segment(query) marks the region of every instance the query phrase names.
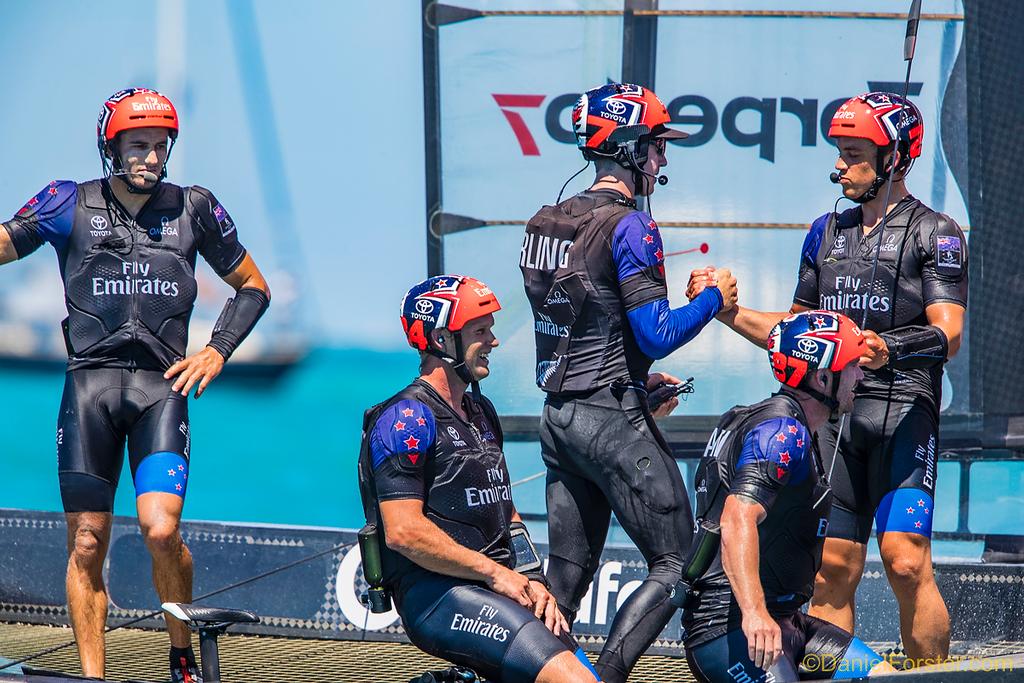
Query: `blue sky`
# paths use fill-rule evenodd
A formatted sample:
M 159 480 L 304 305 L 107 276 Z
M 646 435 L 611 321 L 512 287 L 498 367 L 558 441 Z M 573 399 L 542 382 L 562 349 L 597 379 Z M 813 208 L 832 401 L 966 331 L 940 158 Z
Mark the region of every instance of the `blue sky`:
M 172 182 L 208 186 L 231 212 L 242 238 L 285 301 L 293 287 L 279 272 L 291 271 L 308 307 L 306 311 L 321 344 L 399 347 L 404 344 L 397 323 L 398 301 L 409 285 L 425 276 L 421 42 L 418 2 L 257 2 L 249 4 L 205 0 L 85 3 L 53 0 L 43 3 L 4 3 L 0 15 L 5 31 L 5 68 L 0 69 L 0 88 L 10 103 L 0 113 L 0 215 L 9 216 L 52 178 L 83 180 L 98 176 L 100 166 L 95 144 L 95 120 L 101 101 L 119 88 L 135 85 L 153 87 L 172 97 L 180 111 L 182 130 L 170 164 Z M 56 274 L 51 255 L 37 253 L 26 262 L 0 270 L 0 283 L 6 288 L 41 268 Z

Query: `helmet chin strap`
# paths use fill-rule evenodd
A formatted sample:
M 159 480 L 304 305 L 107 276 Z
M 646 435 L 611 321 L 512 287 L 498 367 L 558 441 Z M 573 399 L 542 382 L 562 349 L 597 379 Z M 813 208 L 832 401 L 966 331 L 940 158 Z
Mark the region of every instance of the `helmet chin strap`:
M 891 168 L 886 168 L 885 162 L 885 158 L 888 153 L 887 148 L 879 148 L 876 152 L 876 162 L 875 167 L 876 177 L 872 182 L 871 186 L 860 196 L 852 199 L 855 203 L 863 204 L 871 201 L 876 198 L 880 190 L 891 177 L 892 173 L 895 169 L 895 162 Z M 899 154 L 894 148 L 894 153 Z
M 470 370 L 466 365 L 460 332 L 453 332 L 452 335 L 455 348 L 455 356 L 436 348 L 428 346 L 426 352 L 448 363 L 459 378 L 461 380 L 468 385 L 473 385 L 474 393 L 478 393 L 477 383 Z
M 836 373 L 832 372 L 831 375 L 833 379 L 831 383 L 831 388 L 828 396 L 808 385 L 800 386 L 799 389 L 825 405 L 830 411 L 828 421 L 833 424 L 839 421 L 840 414 L 839 409 L 840 405 L 838 398 L 839 379 Z
M 623 152 L 628 163 L 623 163 L 619 161 L 620 165 L 631 171 L 634 185 L 634 196 L 638 196 L 645 187 L 644 183 L 646 174 L 642 168 L 642 164 L 635 153 L 627 149 Z M 640 142 L 638 139 L 634 144 L 636 149 L 640 147 Z M 642 163 L 646 163 L 647 159 L 645 158 Z

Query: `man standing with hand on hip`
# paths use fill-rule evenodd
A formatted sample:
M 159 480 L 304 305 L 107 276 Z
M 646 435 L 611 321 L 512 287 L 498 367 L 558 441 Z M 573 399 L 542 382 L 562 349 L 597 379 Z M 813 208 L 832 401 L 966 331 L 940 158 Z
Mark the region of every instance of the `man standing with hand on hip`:
M 114 497 L 127 444 L 141 531 L 153 562 L 153 582 L 161 602 L 191 602 L 193 560 L 178 531 L 189 475 L 190 437 L 187 396 L 194 387 L 199 397 L 269 306 L 269 287 L 246 249 L 239 243 L 234 222 L 209 190 L 196 186 L 181 187 L 165 182 L 167 160 L 178 134 L 178 116 L 170 100 L 154 90 L 135 88 L 116 92 L 101 107 L 96 136 L 105 176 L 88 182 L 53 181 L 0 228 L 0 265 L 28 256 L 46 241 L 55 248 L 64 285 L 68 316 L 63 325 L 69 360 L 57 429 L 58 471 L 62 500 L 67 519 L 69 558 L 66 586 L 71 619 L 84 675 L 103 678 L 105 671 L 104 631 L 108 601 L 102 573 L 110 538 Z M 198 252 L 233 289 L 206 348 L 186 358 L 188 327 L 197 292 L 194 270 Z M 176 683 L 199 682 L 188 627 L 169 617 L 171 679 Z

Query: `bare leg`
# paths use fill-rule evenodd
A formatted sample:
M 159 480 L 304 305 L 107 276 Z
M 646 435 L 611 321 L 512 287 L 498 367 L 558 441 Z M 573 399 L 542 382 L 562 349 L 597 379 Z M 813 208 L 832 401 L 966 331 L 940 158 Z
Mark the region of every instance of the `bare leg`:
M 827 538 L 824 544 L 821 568 L 816 576 L 814 594 L 808 611 L 810 615 L 832 623 L 853 634 L 855 624 L 855 594 L 864 569 L 866 557 L 866 545 L 843 539 Z
M 153 583 L 161 602 L 191 602 L 193 570 L 192 556 L 182 540 L 179 529 L 183 500 L 176 495 L 160 492 L 149 492 L 137 497 L 137 507 L 140 525 L 146 546 L 152 558 Z M 165 615 L 170 642 L 174 647 L 185 648 L 191 644 L 190 634 L 187 627 L 178 620 Z
M 105 512 L 66 513 L 68 536 L 69 559 L 66 578 L 66 588 L 70 618 L 79 654 L 83 676 L 103 678 L 105 674 L 105 651 L 104 634 L 107 612 L 108 598 L 102 575 L 103 564 L 109 545 L 112 515 Z
M 904 532 L 891 531 L 882 534 L 878 539 L 883 563 L 891 586 L 899 604 L 901 633 L 904 647 L 909 658 L 917 660 L 927 659 L 931 660 L 948 658 L 950 638 L 950 621 L 948 612 L 935 580 L 932 564 L 930 539 L 919 534 Z
M 573 653 L 566 651 L 550 659 L 539 673 L 536 679 L 536 683 L 594 683 L 596 679 L 593 674 L 579 661 Z

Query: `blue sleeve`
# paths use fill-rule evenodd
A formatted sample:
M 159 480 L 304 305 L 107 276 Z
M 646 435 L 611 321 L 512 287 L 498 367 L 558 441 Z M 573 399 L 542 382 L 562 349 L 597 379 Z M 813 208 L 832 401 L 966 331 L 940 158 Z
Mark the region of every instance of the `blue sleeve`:
M 802 247 L 798 273 L 798 282 L 793 298 L 794 303 L 814 308 L 818 307 L 820 301 L 819 284 L 819 267 L 817 261 L 818 255 L 830 214 L 825 214 L 814 221 L 806 236 Z
M 708 288 L 686 306 L 670 310 L 665 279 L 663 243 L 657 224 L 645 213 L 637 211 L 626 216 L 617 225 L 612 237 L 612 254 L 624 303 L 632 330 L 642 353 L 653 359 L 663 358 L 689 341 L 717 314 L 722 305 L 722 297 L 717 288 Z
M 766 510 L 770 509 L 779 490 L 789 483 L 798 484 L 805 480 L 810 471 L 812 445 L 807 428 L 793 417 L 770 418 L 758 424 L 746 435 L 736 466 L 736 472 L 729 492 L 746 496 L 762 504 Z
M 816 259 L 823 237 L 829 214 L 824 214 L 818 218 L 812 223 L 803 243 L 801 251 L 801 260 L 811 265 L 816 265 Z
M 662 359 L 694 338 L 711 320 L 720 311 L 722 304 L 722 297 L 717 287 L 706 289 L 687 305 L 671 310 L 667 299 L 659 299 L 628 312 L 627 316 L 639 347 L 644 354 L 653 359 Z
M 77 193 L 77 184 L 72 181 L 59 181 L 55 180 L 28 201 L 9 222 L 3 224 L 10 236 L 19 259 L 27 256 L 38 248 L 45 242 L 52 244 L 56 250 L 63 251 L 72 230 Z
M 620 285 L 636 275 L 650 268 L 663 268 L 664 257 L 662 240 L 658 226 L 645 212 L 635 211 L 625 216 L 617 225 L 612 235 L 612 254 L 616 267 Z
M 370 452 L 378 500 L 410 498 L 425 498 L 424 472 L 425 462 L 435 443 L 436 437 L 436 425 L 434 416 L 427 406 L 417 400 L 403 399 L 385 409 L 375 423 L 370 435 Z

